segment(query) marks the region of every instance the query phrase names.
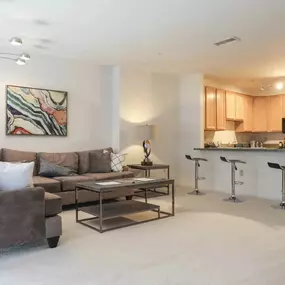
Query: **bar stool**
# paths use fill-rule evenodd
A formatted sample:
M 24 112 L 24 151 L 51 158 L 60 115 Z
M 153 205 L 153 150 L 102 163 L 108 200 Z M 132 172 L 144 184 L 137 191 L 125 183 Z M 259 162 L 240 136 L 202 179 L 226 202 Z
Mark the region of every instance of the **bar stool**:
M 237 171 L 237 167 L 236 165 L 237 163 L 246 164 L 246 162 L 239 160 L 233 160 L 227 159 L 224 157 L 220 157 L 220 158 L 223 162 L 230 163 L 231 165 L 231 195 L 228 200 L 235 202 L 242 202 L 236 198 L 236 193 L 235 189 L 236 185 L 243 185 L 244 183 L 245 182 L 237 181 L 235 179 L 235 171 Z
M 281 170 L 282 172 L 282 187 L 281 194 L 282 192 L 280 207 L 282 208 L 280 209 L 285 209 L 285 193 L 284 189 L 285 185 L 285 166 L 280 166 L 279 164 L 275 163 L 268 162 L 268 166 L 271 168 Z
M 201 195 L 201 191 L 200 193 L 198 186 L 198 181 L 200 180 L 204 180 L 207 178 L 203 177 L 199 177 L 198 172 L 200 165 L 199 161 L 208 161 L 207 159 L 201 158 L 193 158 L 189 155 L 185 155 L 186 159 L 190 160 L 195 161 L 195 190 L 192 192 L 191 192 L 187 194 L 192 194 Z

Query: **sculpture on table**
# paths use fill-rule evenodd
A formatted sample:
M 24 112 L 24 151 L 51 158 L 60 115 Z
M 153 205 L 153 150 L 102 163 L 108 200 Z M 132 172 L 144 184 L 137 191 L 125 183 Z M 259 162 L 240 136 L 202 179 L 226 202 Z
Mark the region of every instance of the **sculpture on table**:
M 141 165 L 152 166 L 153 164 L 154 163 L 150 160 L 151 148 L 151 144 L 150 140 L 154 137 L 154 127 L 155 126 L 146 124 L 147 125 L 141 125 L 137 126 L 137 128 L 138 134 L 137 132 L 138 137 L 142 142 L 143 140 L 142 144 L 144 152 L 144 158 L 142 162 L 141 161 Z
M 144 159 L 141 163 L 141 165 L 145 165 L 152 166 L 153 164 L 153 163 L 150 159 L 149 157 L 151 153 L 151 144 L 150 140 L 144 140 L 142 146 L 143 144 L 144 154 L 145 158 Z

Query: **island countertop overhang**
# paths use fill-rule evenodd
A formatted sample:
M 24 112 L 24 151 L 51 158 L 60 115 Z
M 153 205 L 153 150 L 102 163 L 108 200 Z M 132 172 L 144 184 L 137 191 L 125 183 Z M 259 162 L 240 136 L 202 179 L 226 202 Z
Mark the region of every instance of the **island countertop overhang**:
M 219 148 L 194 148 L 194 150 L 201 151 L 233 151 L 240 152 L 244 151 L 247 152 L 284 152 L 285 154 L 285 148 L 281 149 L 277 148 L 252 148 L 240 147 L 242 148 L 236 147 L 227 147 L 225 148 L 221 147 Z

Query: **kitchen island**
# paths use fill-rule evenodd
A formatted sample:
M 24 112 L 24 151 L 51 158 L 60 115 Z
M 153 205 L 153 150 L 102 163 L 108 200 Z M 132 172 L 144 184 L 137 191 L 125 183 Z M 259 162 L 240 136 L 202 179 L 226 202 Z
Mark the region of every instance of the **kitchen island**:
M 206 158 L 208 162 L 201 163 L 200 171 L 200 175 L 206 177 L 205 181 L 201 182 L 201 190 L 215 191 L 230 194 L 231 183 L 230 176 L 231 172 L 230 165 L 221 161 L 219 157 L 224 156 L 229 159 L 238 159 L 246 162 L 246 164 L 237 164 L 236 179 L 239 181 L 243 181 L 244 185 L 238 186 L 236 187 L 237 195 L 239 194 L 271 199 L 280 201 L 281 195 L 281 171 L 269 168 L 267 164 L 269 162 L 279 163 L 281 165 L 285 165 L 285 149 L 271 148 L 233 148 L 227 147 L 225 148 L 194 148 L 194 152 L 190 153 L 194 157 L 201 157 Z

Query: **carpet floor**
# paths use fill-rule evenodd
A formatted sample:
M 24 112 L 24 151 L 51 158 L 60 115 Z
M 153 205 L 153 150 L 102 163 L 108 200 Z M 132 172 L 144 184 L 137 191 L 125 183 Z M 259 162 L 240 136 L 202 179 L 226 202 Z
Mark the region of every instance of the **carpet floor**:
M 13 284 L 32 285 L 82 284 L 87 285 L 183 285 L 245 285 L 285 284 L 285 211 L 273 209 L 270 201 L 251 198 L 246 198 L 246 202 L 237 204 L 223 202 L 224 195 L 210 193 L 199 197 L 187 195 L 184 189 L 178 189 L 176 203 L 177 216 L 101 234 L 74 222 L 74 210 L 62 212 L 63 224 L 63 234 L 59 246 L 55 249 L 49 249 L 44 245 L 32 248 L 24 248 L 8 252 L 0 257 L 0 285 L 9 285 Z M 159 203 L 163 207 L 170 208 L 170 200 L 168 196 L 150 199 L 155 203 Z

